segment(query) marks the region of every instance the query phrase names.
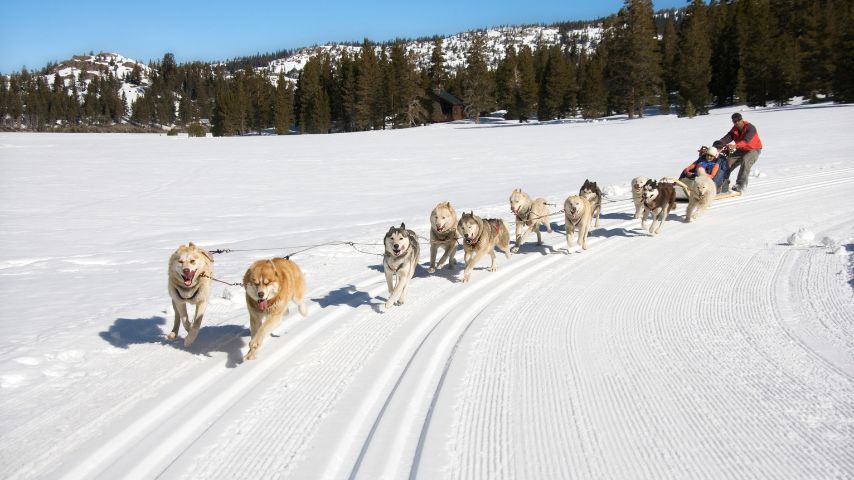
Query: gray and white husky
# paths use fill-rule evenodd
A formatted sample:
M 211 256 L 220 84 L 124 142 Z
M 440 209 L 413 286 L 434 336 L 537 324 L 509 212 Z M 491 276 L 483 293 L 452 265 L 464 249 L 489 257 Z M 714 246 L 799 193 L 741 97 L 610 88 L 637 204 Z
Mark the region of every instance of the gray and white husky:
M 403 222 L 399 227 L 391 227 L 384 237 L 385 250 L 383 264 L 389 292 L 389 297 L 385 305 L 386 310 L 394 305 L 402 305 L 405 301 L 410 281 L 414 275 L 420 254 L 420 248 L 415 232 L 406 228 Z

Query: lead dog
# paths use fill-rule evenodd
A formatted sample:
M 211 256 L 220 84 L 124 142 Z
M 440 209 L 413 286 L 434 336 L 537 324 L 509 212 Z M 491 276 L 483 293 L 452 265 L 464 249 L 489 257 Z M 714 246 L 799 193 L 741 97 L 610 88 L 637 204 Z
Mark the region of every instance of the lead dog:
M 511 194 L 509 199 L 511 211 L 515 216 L 516 233 L 515 244 L 512 250 L 514 253 L 518 252 L 520 247 L 529 233 L 532 231 L 536 232 L 537 238 L 537 245 L 542 245 L 542 241 L 540 229 L 541 225 L 546 227 L 548 233 L 552 233 L 552 229 L 550 225 L 549 216 L 545 198 L 538 198 L 532 201 L 531 197 L 520 189 L 516 189 Z
M 291 300 L 297 304 L 300 314 L 306 317 L 307 311 L 304 301 L 304 297 L 306 286 L 303 274 L 299 267 L 293 262 L 286 258 L 275 258 L 255 261 L 247 270 L 243 279 L 246 303 L 250 318 L 250 328 L 251 338 L 249 344 L 249 350 L 243 360 L 255 360 L 261 345 L 266 337 L 279 325 L 284 314 L 288 313 L 288 305 Z
M 648 180 L 643 188 L 644 210 L 641 225 L 642 230 L 646 228 L 645 223 L 647 213 L 651 213 L 652 223 L 649 229 L 649 234 L 656 234 L 660 233 L 661 228 L 669 213 L 676 206 L 675 201 L 675 191 L 672 183 L 662 182 L 658 182 L 654 180 Z M 658 226 L 656 229 L 656 221 L 658 221 Z
M 457 244 L 457 225 L 458 219 L 456 214 L 450 203 L 446 201 L 438 204 L 432 211 L 430 217 L 431 230 L 430 235 L 430 265 L 428 272 L 433 273 L 447 261 L 451 270 L 455 269 L 456 264 L 455 255 Z M 437 264 L 436 259 L 439 247 L 443 247 L 445 252 Z
M 458 224 L 458 230 L 462 233 L 464 241 L 464 258 L 466 266 L 464 272 L 463 283 L 469 282 L 471 272 L 483 255 L 488 253 L 491 257 L 492 262 L 489 271 L 493 272 L 497 270 L 496 263 L 496 258 L 494 250 L 497 247 L 503 251 L 509 260 L 511 254 L 509 243 L 509 232 L 503 220 L 499 219 L 482 219 L 471 212 L 463 214 Z
M 634 218 L 636 219 L 640 218 L 641 213 L 644 213 L 642 192 L 644 184 L 649 180 L 647 177 L 642 176 L 638 176 L 631 181 L 632 197 L 635 208 Z
M 169 258 L 168 291 L 171 298 L 174 312 L 174 322 L 172 331 L 167 335 L 167 340 L 174 340 L 177 336 L 182 322 L 187 334 L 184 343 L 184 347 L 190 347 L 197 337 L 205 311 L 210 292 L 211 278 L 213 274 L 213 260 L 208 252 L 190 242 L 186 245 L 181 245 Z M 195 305 L 195 313 L 192 325 L 189 321 L 187 304 Z
M 414 275 L 420 254 L 420 249 L 417 237 L 414 231 L 406 229 L 405 224 L 401 223 L 400 227 L 391 227 L 384 238 L 385 250 L 383 264 L 389 292 L 389 297 L 385 305 L 386 310 L 394 305 L 402 305 L 405 301 L 410 281 Z M 394 281 L 396 276 L 396 284 Z
M 709 208 L 716 195 L 716 186 L 713 180 L 702 167 L 700 167 L 692 185 L 690 186 L 689 201 L 686 213 L 686 219 L 689 223 L 696 219 Z
M 579 191 L 579 196 L 582 196 L 589 200 L 593 210 L 592 214 L 596 217 L 595 227 L 599 227 L 599 219 L 601 212 L 602 193 L 596 182 L 591 182 L 587 179 L 586 179 Z
M 575 195 L 567 198 L 564 204 L 567 249 L 573 246 L 574 242 L 573 237 L 576 229 L 578 232 L 578 242 L 585 251 L 587 248 L 587 238 L 592 220 L 592 215 L 593 209 L 589 200 L 582 196 Z

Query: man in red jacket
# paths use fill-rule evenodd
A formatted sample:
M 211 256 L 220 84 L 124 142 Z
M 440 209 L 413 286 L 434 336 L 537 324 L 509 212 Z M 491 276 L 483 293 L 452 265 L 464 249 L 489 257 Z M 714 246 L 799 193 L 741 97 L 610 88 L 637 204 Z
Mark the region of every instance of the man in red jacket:
M 734 127 L 719 141 L 725 144 L 735 143 L 727 147 L 732 153 L 728 160 L 729 167 L 724 185 L 729 186 L 729 175 L 735 166 L 740 166 L 736 186 L 732 189 L 743 194 L 747 186 L 749 174 L 753 164 L 757 161 L 762 149 L 762 144 L 755 126 L 742 119 L 742 114 L 735 112 L 731 117 Z

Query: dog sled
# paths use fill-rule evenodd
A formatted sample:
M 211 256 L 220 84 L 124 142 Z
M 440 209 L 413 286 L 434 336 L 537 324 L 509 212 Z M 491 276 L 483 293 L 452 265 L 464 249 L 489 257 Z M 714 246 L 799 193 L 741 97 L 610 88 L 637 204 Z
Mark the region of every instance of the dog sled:
M 684 203 L 688 203 L 688 191 L 694 187 L 694 180 L 690 178 L 685 178 L 679 179 L 671 178 L 667 180 L 672 180 L 676 185 L 683 188 L 675 188 L 676 195 L 675 197 L 677 202 Z M 714 199 L 717 200 L 739 197 L 742 193 L 730 190 L 725 192 L 723 191 L 717 193 Z

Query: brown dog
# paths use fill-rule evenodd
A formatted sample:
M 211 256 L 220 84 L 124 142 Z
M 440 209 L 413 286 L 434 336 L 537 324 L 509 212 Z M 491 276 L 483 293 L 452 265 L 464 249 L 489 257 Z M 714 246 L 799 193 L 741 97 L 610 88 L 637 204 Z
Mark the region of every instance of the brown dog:
M 649 229 L 649 234 L 658 234 L 670 211 L 676 207 L 675 200 L 676 196 L 673 184 L 649 179 L 643 188 L 644 210 L 641 226 L 642 229 L 646 228 L 645 223 L 647 213 L 651 213 L 652 223 Z M 658 225 L 656 229 L 656 221 L 658 221 Z
M 213 274 L 213 260 L 208 252 L 190 242 L 186 245 L 182 245 L 171 255 L 169 260 L 168 291 L 171 298 L 174 312 L 174 322 L 172 331 L 167 335 L 167 340 L 174 340 L 177 336 L 182 322 L 187 333 L 184 343 L 185 348 L 191 346 L 198 334 L 210 293 L 211 278 Z M 196 308 L 193 321 L 190 325 L 187 309 L 187 304 L 193 304 Z
M 306 286 L 303 274 L 295 263 L 285 258 L 275 258 L 267 260 L 259 260 L 254 262 L 245 273 L 243 281 L 247 306 L 250 317 L 250 326 L 251 338 L 248 351 L 243 360 L 254 360 L 263 341 L 280 323 L 283 315 L 288 312 L 288 303 L 292 301 L 297 304 L 300 314 L 306 317 L 307 311 L 304 301 L 304 297 Z
M 487 253 L 491 256 L 492 261 L 489 271 L 493 272 L 497 270 L 496 263 L 496 258 L 494 250 L 497 247 L 503 251 L 509 260 L 511 254 L 509 243 L 509 232 L 503 220 L 499 219 L 482 219 L 471 212 L 463 214 L 458 223 L 458 230 L 463 235 L 464 243 L 464 258 L 466 266 L 464 271 L 463 282 L 469 282 L 471 272 L 479 260 Z

